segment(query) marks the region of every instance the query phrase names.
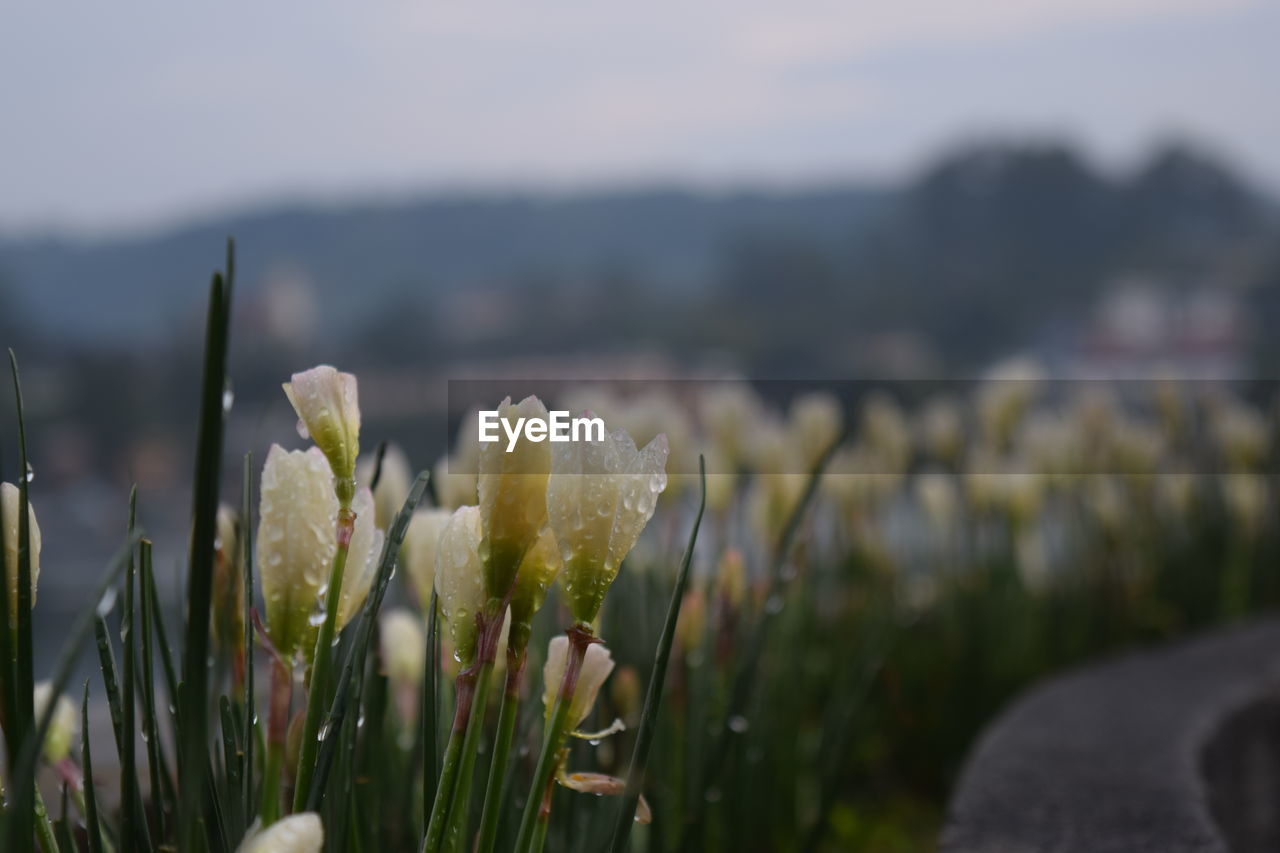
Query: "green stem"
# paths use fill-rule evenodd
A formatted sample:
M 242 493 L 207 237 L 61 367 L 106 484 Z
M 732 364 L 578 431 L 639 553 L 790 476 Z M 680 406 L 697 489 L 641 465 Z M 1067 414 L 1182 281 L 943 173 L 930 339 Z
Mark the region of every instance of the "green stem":
M 292 676 L 288 665 L 278 656 L 273 655 L 267 730 L 267 747 L 262 786 L 262 798 L 260 812 L 263 828 L 269 826 L 281 817 L 281 783 L 286 745 L 292 686 Z
M 354 527 L 355 515 L 349 510 L 349 500 L 339 509 L 337 525 L 337 546 L 325 596 L 325 616 L 317 637 L 294 792 L 293 811 L 300 812 L 306 809 L 318 748 L 318 737 L 324 712 L 328 705 L 328 689 L 333 650 L 333 643 L 350 540 Z
M 449 808 L 445 847 L 450 850 L 460 849 L 459 842 L 466 829 L 469 815 L 471 790 L 479 736 L 482 729 L 492 671 L 494 667 L 494 660 L 487 660 L 480 664 L 471 710 L 461 754 L 461 765 Z
M 474 689 L 474 673 L 464 670 L 457 679 L 454 723 L 447 743 L 427 830 L 420 853 L 438 853 L 443 839 L 448 809 L 459 767 L 459 759 L 470 718 L 471 701 Z
M 543 796 L 559 762 L 559 754 L 567 737 L 569 728 L 568 715 L 587 648 L 591 643 L 596 641 L 589 625 L 573 625 L 566 631 L 570 640 L 569 652 L 559 692 L 549 721 L 522 818 L 515 848 L 519 853 L 528 850 L 535 834 L 535 825 Z
M 526 651 L 509 649 L 506 682 L 499 712 L 494 748 L 484 802 L 477 846 L 477 853 L 492 853 L 496 840 L 499 815 L 505 792 L 510 748 L 513 740 L 520 699 L 520 686 L 526 659 Z
M 59 849 L 42 795 L 37 787 L 34 792 L 35 820 L 37 835 L 42 848 L 47 853 L 59 853 Z
M 540 853 L 544 849 L 549 826 L 549 813 L 544 815 L 540 813 L 537 820 L 529 853 Z

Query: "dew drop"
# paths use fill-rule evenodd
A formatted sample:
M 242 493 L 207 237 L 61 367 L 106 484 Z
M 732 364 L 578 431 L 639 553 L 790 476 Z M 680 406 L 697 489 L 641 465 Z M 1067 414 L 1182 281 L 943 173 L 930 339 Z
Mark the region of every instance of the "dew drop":
M 222 408 L 224 414 L 229 413 L 234 403 L 234 393 L 228 384 L 224 389 L 222 397 Z
M 331 721 L 325 720 L 317 734 L 317 740 L 322 743 L 329 738 L 332 728 Z
M 735 733 L 740 734 L 745 733 L 749 728 L 749 722 L 744 716 L 736 715 L 729 719 L 728 724 L 729 729 Z
M 770 614 L 778 614 L 783 608 L 784 603 L 782 597 L 777 595 L 772 595 L 766 601 L 764 607 L 765 611 Z
M 311 627 L 319 627 L 324 623 L 326 616 L 326 611 L 323 609 L 319 609 L 310 614 L 307 621 Z
M 34 469 L 28 461 L 26 468 L 25 482 L 30 483 L 34 481 L 35 477 Z
M 113 587 L 109 587 L 104 593 L 97 606 L 97 613 L 101 618 L 106 616 L 113 610 L 117 597 L 117 590 Z

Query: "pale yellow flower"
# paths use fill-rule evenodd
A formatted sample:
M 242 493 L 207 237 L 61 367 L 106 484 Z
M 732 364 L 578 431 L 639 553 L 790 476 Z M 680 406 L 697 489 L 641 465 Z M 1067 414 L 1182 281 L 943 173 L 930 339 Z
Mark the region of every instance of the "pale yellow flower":
M 357 381 L 354 375 L 340 372 L 328 365 L 322 365 L 292 376 L 292 381 L 283 385 L 284 390 L 300 419 L 300 431 L 323 451 L 331 466 L 339 488 L 344 488 L 346 483 L 353 483 L 356 462 L 359 452 L 359 434 L 361 418 L 358 403 Z M 351 495 L 339 495 L 349 501 Z
M 665 436 L 660 435 L 639 451 L 626 431 L 616 430 L 599 441 L 575 441 L 554 445 L 546 498 L 549 523 L 555 534 L 565 565 L 563 576 L 567 601 L 575 620 L 581 624 L 593 621 L 622 563 L 655 511 L 658 496 L 666 486 L 665 466 L 668 452 Z
M 317 813 L 305 812 L 283 818 L 265 829 L 251 830 L 237 849 L 237 853 L 320 853 L 324 845 L 324 834 L 322 821 Z
M 595 702 L 600 689 L 612 671 L 615 665 L 608 649 L 602 643 L 593 643 L 587 648 L 567 717 L 567 724 L 570 730 L 575 729 L 585 720 Z M 569 649 L 569 639 L 565 636 L 557 636 L 550 641 L 547 658 L 544 667 L 544 692 L 543 697 L 545 714 L 549 718 L 555 703 L 565 671 Z
M 551 469 L 551 443 L 545 440 L 536 442 L 530 440 L 522 433 L 509 450 L 505 428 L 499 427 L 500 440 L 482 444 L 479 455 L 478 492 L 483 535 L 481 553 L 485 569 L 486 592 L 490 598 L 504 598 L 510 590 L 521 562 L 547 521 L 547 479 Z M 514 429 L 520 419 L 539 419 L 546 423 L 549 411 L 537 397 L 530 396 L 514 406 L 508 397 L 497 408 L 499 421 Z
M 438 545 L 434 583 L 438 596 L 441 615 L 448 630 L 455 658 L 466 667 L 474 660 L 478 626 L 476 618 L 485 606 L 486 598 L 483 579 L 483 569 L 479 551 L 482 534 L 479 509 L 475 507 L 462 507 L 454 512 L 442 532 Z
M 10 483 L 0 483 L 0 521 L 4 526 L 4 565 L 9 601 L 9 614 L 17 613 L 20 533 L 19 517 L 20 503 L 19 488 Z M 31 606 L 35 606 L 38 580 L 40 568 L 41 535 L 33 504 L 28 500 L 29 557 L 31 592 Z
M 306 451 L 287 451 L 274 444 L 269 451 L 262 475 L 260 495 L 260 517 L 256 547 L 256 560 L 265 607 L 267 630 L 276 649 L 288 659 L 304 651 L 313 631 L 309 621 L 314 619 L 320 608 L 320 590 L 327 580 L 336 549 L 335 523 L 338 510 L 338 501 L 333 488 L 333 476 L 323 452 L 314 447 Z

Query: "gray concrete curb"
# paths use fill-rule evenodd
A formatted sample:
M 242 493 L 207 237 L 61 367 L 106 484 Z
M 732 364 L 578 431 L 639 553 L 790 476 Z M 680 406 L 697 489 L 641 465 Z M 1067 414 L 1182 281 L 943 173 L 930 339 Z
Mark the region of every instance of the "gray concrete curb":
M 1217 822 L 1205 771 L 1218 776 L 1235 772 L 1233 740 L 1257 742 L 1251 735 L 1230 736 L 1228 722 L 1249 719 L 1249 709 L 1273 703 L 1280 680 L 1280 619 L 1269 619 L 1072 672 L 1040 685 L 1017 700 L 990 725 L 970 755 L 953 796 L 940 844 L 943 853 L 1221 853 L 1247 848 L 1235 842 L 1250 828 L 1223 827 Z M 1274 784 L 1275 761 L 1253 774 Z M 1280 800 L 1271 800 L 1270 810 L 1280 809 Z M 1240 817 L 1217 809 L 1232 822 Z

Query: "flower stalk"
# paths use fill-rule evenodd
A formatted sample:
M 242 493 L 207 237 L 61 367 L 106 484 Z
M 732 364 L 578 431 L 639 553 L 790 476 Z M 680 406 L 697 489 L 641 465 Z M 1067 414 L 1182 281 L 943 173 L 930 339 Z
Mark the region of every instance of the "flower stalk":
M 351 510 L 349 497 L 339 509 L 336 531 L 337 546 L 325 594 L 325 614 L 317 637 L 294 792 L 293 811 L 304 811 L 310 791 L 323 715 L 327 704 L 333 648 L 345 569 L 356 517 Z
M 570 712 L 588 646 L 600 642 L 589 624 L 576 623 L 566 630 L 569 641 L 568 653 L 556 700 L 547 725 L 545 737 L 536 766 L 528 800 L 523 813 L 515 851 L 531 850 L 536 830 L 535 825 L 547 787 L 553 782 L 561 751 L 568 737 L 569 730 L 577 721 L 570 722 Z

